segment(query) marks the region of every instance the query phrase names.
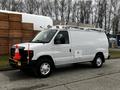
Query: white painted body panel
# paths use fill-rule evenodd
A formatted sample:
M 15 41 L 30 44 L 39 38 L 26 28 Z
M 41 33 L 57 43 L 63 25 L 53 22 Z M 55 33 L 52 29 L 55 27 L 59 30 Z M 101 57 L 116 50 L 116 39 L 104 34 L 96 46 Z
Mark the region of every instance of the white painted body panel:
M 51 56 L 56 66 L 57 65 L 72 63 L 82 62 L 91 61 L 93 60 L 96 54 L 96 53 L 100 52 L 104 52 L 103 53 L 106 59 L 108 56 L 108 41 L 106 36 L 104 32 L 92 31 L 73 30 L 68 30 L 69 37 L 70 43 L 68 44 L 55 45 L 54 43 L 54 39 L 57 34 L 59 31 L 58 29 L 58 31 L 53 38 L 49 43 L 41 44 L 43 43 L 29 43 L 30 47 L 29 48 L 34 51 L 34 55 L 32 59 L 33 60 L 37 60 L 40 56 L 47 55 Z M 25 47 L 25 50 L 29 49 L 28 48 L 28 43 L 23 43 L 18 45 L 21 46 Z M 71 48 L 71 52 L 69 51 Z
M 105 33 L 96 31 L 90 31 L 80 30 L 82 31 L 74 30 L 70 30 L 69 33 L 70 31 L 71 40 L 71 44 L 74 57 L 75 58 L 76 58 L 78 62 L 91 61 L 93 60 L 97 52 L 103 52 L 103 53 L 106 59 L 108 56 L 108 41 L 106 36 Z

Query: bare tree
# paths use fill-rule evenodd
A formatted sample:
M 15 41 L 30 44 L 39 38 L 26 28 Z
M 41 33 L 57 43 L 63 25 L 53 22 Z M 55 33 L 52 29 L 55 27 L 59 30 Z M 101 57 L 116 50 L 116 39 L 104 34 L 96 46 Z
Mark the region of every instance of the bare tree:
M 22 2 L 21 0 L 12 0 L 8 2 L 9 4 L 9 10 L 13 11 L 22 11 L 22 7 L 23 6 L 19 6 L 23 3 Z M 20 10 L 20 9 L 21 9 L 21 10 Z
M 79 2 L 80 4 L 80 22 L 83 23 L 84 23 L 85 17 L 85 1 L 81 1 Z
M 80 22 L 80 4 L 79 0 L 76 4 L 76 11 L 75 16 L 77 24 L 78 26 Z
M 38 6 L 38 2 L 39 4 L 38 0 L 24 0 L 25 6 L 25 11 L 28 13 L 32 14 L 36 13 Z
M 0 0 L 0 8 L 3 10 L 5 10 L 7 6 L 7 1 L 9 0 Z
M 45 1 L 43 0 L 41 3 L 41 14 L 45 16 L 47 15 L 45 9 Z
M 47 0 L 46 3 L 46 9 L 45 9 L 47 13 L 47 17 L 48 16 L 52 17 L 53 15 L 53 2 L 52 4 L 51 0 Z
M 84 20 L 85 24 L 89 24 L 90 22 L 90 16 L 92 9 L 91 11 L 92 7 L 91 4 L 92 6 L 92 1 L 86 1 L 85 4 L 85 8 L 84 6 L 85 10 L 84 12 L 85 16 L 85 22 Z
M 96 27 L 104 28 L 103 27 L 103 23 L 105 15 L 106 9 L 105 11 L 106 0 L 99 0 L 97 4 L 99 5 L 97 5 L 98 7 L 98 14 Z
M 76 12 L 77 6 L 77 2 L 75 1 L 74 5 L 73 3 L 72 15 L 72 22 L 75 22 L 76 20 Z
M 61 21 L 64 21 L 64 15 L 66 8 L 66 4 L 65 0 L 60 0 L 59 3 L 59 8 L 61 19 Z
M 104 22 L 105 20 L 104 25 L 104 29 L 107 30 L 107 2 L 108 1 L 104 0 L 104 7 L 103 5 L 104 11 L 104 17 L 105 19 Z
M 66 21 L 66 25 L 68 23 L 70 19 L 70 15 L 72 7 L 72 0 L 67 0 L 67 8 L 66 12 L 67 10 L 66 14 L 67 12 Z
M 77 23 L 82 23 L 85 24 L 83 23 L 89 24 L 90 20 L 90 16 L 92 9 L 91 11 L 92 8 L 91 7 L 92 1 L 87 1 L 81 0 L 79 1 L 78 1 L 74 7 L 75 7 L 76 11 L 76 15 Z M 75 11 L 73 8 L 74 12 L 75 12 Z M 73 13 L 73 15 L 74 15 L 74 14 Z
M 59 7 L 58 0 L 54 0 L 54 12 L 56 20 L 58 20 L 59 11 Z
M 107 29 L 109 34 L 111 27 L 111 19 L 112 9 L 112 5 L 111 0 L 110 0 L 108 12 L 108 29 Z
M 42 16 L 43 15 L 52 17 L 53 15 L 53 2 L 52 4 L 51 0 L 45 0 L 41 2 L 41 9 L 40 7 L 41 11 Z
M 25 8 L 25 6 L 23 0 L 19 0 L 19 4 L 17 6 L 17 11 L 20 12 L 25 12 L 23 8 Z
M 114 10 L 112 12 L 113 16 L 112 23 L 113 34 L 116 35 L 118 32 L 119 22 L 120 16 L 119 18 L 120 12 L 119 14 L 120 9 L 119 4 L 119 0 L 111 0 L 112 6 Z

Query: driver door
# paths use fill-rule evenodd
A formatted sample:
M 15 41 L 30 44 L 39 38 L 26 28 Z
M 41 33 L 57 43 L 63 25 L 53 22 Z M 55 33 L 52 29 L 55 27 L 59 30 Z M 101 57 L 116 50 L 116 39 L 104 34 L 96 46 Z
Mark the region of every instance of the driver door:
M 73 57 L 70 43 L 68 31 L 59 31 L 59 32 L 55 38 L 54 41 L 53 51 L 56 53 L 54 55 L 55 59 L 54 57 L 55 63 L 55 64 L 60 65 L 60 64 L 64 64 L 73 63 Z

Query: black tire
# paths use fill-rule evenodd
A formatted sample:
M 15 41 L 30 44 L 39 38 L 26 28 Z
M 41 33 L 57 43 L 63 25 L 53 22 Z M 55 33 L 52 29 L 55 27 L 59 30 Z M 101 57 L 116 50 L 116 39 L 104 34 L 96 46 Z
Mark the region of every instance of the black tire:
M 102 67 L 103 63 L 103 59 L 102 55 L 97 54 L 92 62 L 92 66 L 98 68 Z
M 51 76 L 49 75 L 53 72 L 54 66 L 53 62 L 50 60 L 47 59 L 49 58 L 41 58 L 38 63 L 34 70 L 35 76 L 43 78 L 45 78 L 49 76 Z M 45 69 L 47 70 L 49 71 L 45 71 Z M 42 71 L 43 69 L 43 73 Z M 46 73 L 45 74 L 45 72 L 46 72 Z

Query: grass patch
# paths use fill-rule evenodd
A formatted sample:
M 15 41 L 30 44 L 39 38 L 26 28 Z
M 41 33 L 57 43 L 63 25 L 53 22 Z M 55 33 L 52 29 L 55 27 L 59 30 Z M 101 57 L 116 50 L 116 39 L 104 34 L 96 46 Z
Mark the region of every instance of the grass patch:
M 8 55 L 4 55 L 0 56 L 0 70 L 1 70 L 5 69 L 10 68 L 8 59 Z
M 0 56 L 0 67 L 3 66 L 8 65 L 8 56 L 6 55 L 2 55 L 4 56 Z
M 110 49 L 109 51 L 110 55 L 111 56 L 109 57 L 113 59 L 120 58 L 120 51 L 116 50 L 114 50 Z

